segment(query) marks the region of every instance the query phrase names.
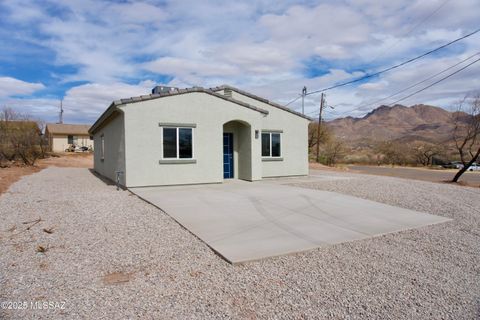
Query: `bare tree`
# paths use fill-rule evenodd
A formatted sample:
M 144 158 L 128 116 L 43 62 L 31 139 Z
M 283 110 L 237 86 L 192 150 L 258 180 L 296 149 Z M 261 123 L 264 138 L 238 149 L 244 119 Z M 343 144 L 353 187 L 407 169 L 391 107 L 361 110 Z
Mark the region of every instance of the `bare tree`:
M 330 139 L 325 145 L 323 152 L 324 154 L 325 160 L 325 164 L 331 166 L 332 166 L 336 165 L 339 160 L 344 156 L 345 152 L 345 145 L 342 140 L 334 139 Z
M 322 125 L 320 129 L 320 133 L 318 136 L 318 122 L 312 122 L 309 124 L 308 131 L 308 145 L 309 149 L 313 148 L 318 143 L 322 144 L 326 142 L 330 139 L 332 135 L 331 131 L 326 125 Z
M 41 154 L 40 157 L 45 159 L 47 151 L 49 147 L 48 144 L 48 140 L 45 134 L 46 125 L 45 121 L 41 120 L 38 120 L 37 123 L 38 128 L 40 133 L 39 142 L 39 146 Z
M 456 149 L 460 157 L 460 161 L 462 162 L 463 166 L 456 174 L 452 180 L 452 182 L 457 182 L 464 172 L 479 158 L 480 152 L 480 95 L 478 95 L 468 102 L 468 107 L 464 108 L 466 101 L 469 100 L 467 96 L 462 102 L 460 102 L 457 112 L 454 113 L 453 120 L 454 124 L 453 137 Z
M 4 160 L 11 161 L 17 159 L 21 159 L 25 165 L 34 165 L 37 159 L 42 156 L 42 153 L 40 147 L 42 136 L 37 123 L 31 119 L 28 115 L 20 114 L 9 108 L 4 108 L 0 114 L 0 160 Z
M 11 144 L 10 137 L 11 127 L 10 123 L 15 120 L 16 116 L 14 111 L 10 108 L 4 107 L 0 113 L 0 161 L 12 161 L 15 157 L 15 153 Z
M 375 152 L 383 156 L 382 161 L 385 163 L 393 165 L 391 166 L 398 165 L 402 165 L 406 164 L 408 160 L 407 155 L 408 153 L 404 144 L 394 141 L 383 141 L 379 143 L 375 148 Z
M 412 151 L 415 162 L 425 166 L 433 165 L 433 161 L 434 157 L 438 156 L 444 153 L 444 148 L 439 145 L 431 143 L 417 143 L 412 146 Z

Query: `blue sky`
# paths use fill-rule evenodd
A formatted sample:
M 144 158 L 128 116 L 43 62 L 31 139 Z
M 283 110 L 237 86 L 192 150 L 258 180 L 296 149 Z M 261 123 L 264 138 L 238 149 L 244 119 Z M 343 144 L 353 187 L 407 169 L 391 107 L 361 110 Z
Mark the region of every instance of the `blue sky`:
M 298 96 L 304 85 L 311 91 L 373 72 L 415 56 L 479 28 L 478 15 L 480 4 L 478 0 L 435 0 L 389 1 L 367 0 L 319 1 L 119 1 L 85 0 L 53 1 L 7 0 L 0 3 L 0 106 L 7 106 L 46 121 L 56 121 L 60 99 L 64 99 L 65 121 L 75 123 L 93 123 L 112 100 L 148 93 L 155 84 L 163 84 L 181 87 L 198 86 L 209 87 L 224 84 L 234 85 L 281 103 L 286 103 Z M 480 33 L 449 48 L 396 71 L 327 93 L 327 102 L 337 108 L 326 115 L 330 118 L 348 115 L 361 116 L 375 107 L 371 103 L 454 64 L 480 51 Z M 402 103 L 409 105 L 424 103 L 450 108 L 465 95 L 480 90 L 480 62 L 447 81 Z M 319 97 L 311 94 L 306 100 L 306 113 L 312 113 L 317 108 Z M 300 101 L 289 106 L 298 110 Z

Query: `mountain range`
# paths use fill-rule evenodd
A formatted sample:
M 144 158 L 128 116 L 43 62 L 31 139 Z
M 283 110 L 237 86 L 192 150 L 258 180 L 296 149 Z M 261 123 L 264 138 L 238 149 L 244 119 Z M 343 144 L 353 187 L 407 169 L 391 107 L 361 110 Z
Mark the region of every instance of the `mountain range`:
M 326 122 L 328 126 L 332 129 L 336 136 L 346 142 L 348 145 L 358 147 L 366 147 L 378 141 L 386 141 L 390 140 L 408 143 L 415 142 L 450 143 L 453 127 L 452 117 L 456 114 L 438 107 L 420 104 L 408 107 L 401 105 L 387 106 L 383 105 L 377 108 L 360 118 L 347 117 L 341 118 Z M 462 113 L 461 116 L 467 117 L 467 114 Z

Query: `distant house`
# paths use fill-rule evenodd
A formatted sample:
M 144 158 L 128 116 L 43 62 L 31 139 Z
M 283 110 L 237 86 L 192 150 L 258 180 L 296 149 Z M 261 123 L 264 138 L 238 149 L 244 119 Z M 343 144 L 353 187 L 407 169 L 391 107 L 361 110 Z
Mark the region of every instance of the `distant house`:
M 56 124 L 50 123 L 46 125 L 45 135 L 48 140 L 49 145 L 51 151 L 56 152 L 64 152 L 69 146 L 73 145 L 81 147 L 84 146 L 93 148 L 93 141 L 92 137 L 88 134 L 89 125 L 65 124 Z
M 198 87 L 183 89 L 164 87 L 155 87 L 152 94 L 114 101 L 89 130 L 94 139 L 94 168 L 97 173 L 116 181 L 117 172 L 121 172 L 119 179 L 121 184 L 127 187 L 208 183 L 219 183 L 231 178 L 253 181 L 268 177 L 308 175 L 308 130 L 309 118 L 292 110 L 268 100 L 230 86 L 223 86 L 207 89 Z

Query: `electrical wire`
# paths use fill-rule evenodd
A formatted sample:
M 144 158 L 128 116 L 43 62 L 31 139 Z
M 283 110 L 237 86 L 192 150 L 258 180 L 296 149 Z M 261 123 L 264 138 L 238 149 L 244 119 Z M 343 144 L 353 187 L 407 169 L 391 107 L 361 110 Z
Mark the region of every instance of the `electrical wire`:
M 344 112 L 339 115 L 341 115 L 362 109 L 370 105 L 374 106 L 381 102 L 393 97 L 410 89 L 428 81 L 448 71 L 480 54 L 480 52 L 478 52 L 449 67 L 423 80 L 411 85 L 396 92 L 388 96 L 370 103 L 364 104 L 361 105 L 351 110 Z
M 451 41 L 441 46 L 434 49 L 428 51 L 420 55 L 413 58 L 407 60 L 403 62 L 387 68 L 371 74 L 368 74 L 362 77 L 335 85 L 321 89 L 309 92 L 305 95 L 310 95 L 318 93 L 323 92 L 336 88 L 348 85 L 354 83 L 376 76 L 387 72 L 413 62 L 426 56 L 436 52 L 449 46 L 457 42 L 467 38 L 479 32 L 480 32 L 480 28 L 474 31 L 454 40 Z
M 462 71 L 474 64 L 480 61 L 480 58 L 476 60 L 459 69 L 452 73 L 444 77 L 425 87 L 421 89 L 416 91 L 411 94 L 404 97 L 395 101 L 396 102 L 391 103 L 391 105 L 393 105 L 397 103 L 413 96 L 421 92 L 426 90 L 426 89 L 430 88 L 439 83 Z
M 301 95 L 296 98 L 292 100 L 283 106 L 285 106 L 286 107 L 293 103 L 302 97 L 302 95 Z
M 402 37 L 406 37 L 410 35 L 414 30 L 427 21 L 433 16 L 451 0 L 445 0 L 444 2 L 439 5 L 436 9 L 406 32 L 406 33 L 402 35 Z M 383 56 L 387 52 L 398 45 L 398 44 L 402 40 L 398 40 L 393 44 L 375 57 L 371 61 L 370 59 L 370 63 L 378 59 L 378 58 Z
M 471 66 L 476 63 L 480 61 L 480 58 L 479 58 L 457 70 L 438 80 L 429 85 L 418 90 L 387 105 L 392 106 L 399 102 L 411 97 L 428 89 L 434 86 L 439 83 L 440 83 L 457 74 Z M 344 113 L 343 114 L 358 110 L 364 107 L 364 104 L 363 106 L 355 108 L 351 110 L 349 110 Z M 459 64 L 458 62 L 457 64 L 448 68 L 437 74 L 437 75 L 442 73 L 446 71 Z M 468 58 L 461 62 L 464 62 L 474 56 L 480 54 L 478 53 Z M 309 115 L 315 113 L 317 113 L 316 109 L 315 111 L 306 114 Z M 422 83 L 426 81 L 424 80 L 425 81 L 421 81 L 418 83 Z M 342 116 L 342 113 L 338 114 Z
M 405 37 L 411 34 L 414 30 L 427 21 L 433 16 L 451 0 L 445 0 L 445 1 L 441 3 L 438 7 L 421 21 L 415 25 L 405 33 L 402 37 Z M 370 63 L 376 60 L 381 56 L 383 55 L 389 50 L 396 46 L 401 41 L 399 40 L 375 57 L 374 59 L 370 60 Z M 297 101 L 301 96 L 300 94 L 300 96 L 292 100 L 286 104 L 284 105 L 287 106 Z

